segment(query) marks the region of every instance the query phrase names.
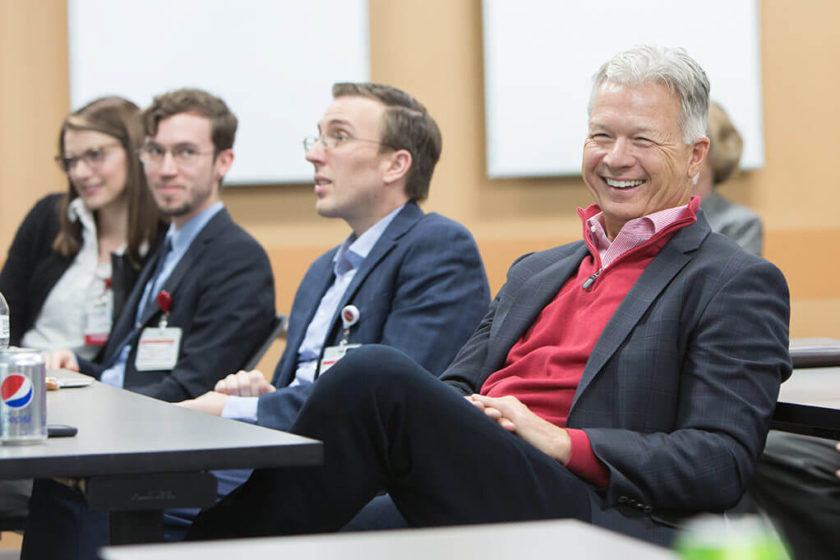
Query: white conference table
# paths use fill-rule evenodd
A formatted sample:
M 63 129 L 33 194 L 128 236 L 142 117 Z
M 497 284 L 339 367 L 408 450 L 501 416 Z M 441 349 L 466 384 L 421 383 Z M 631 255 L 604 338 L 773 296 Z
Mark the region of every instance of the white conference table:
M 556 520 L 515 523 L 391 531 L 378 531 L 322 535 L 249 539 L 116 547 L 105 548 L 101 553 L 106 560 L 178 560 L 194 558 L 205 560 L 230 560 L 234 558 L 262 559 L 375 560 L 467 560 L 471 559 L 544 560 L 551 558 L 585 558 L 591 560 L 672 560 L 677 558 L 675 553 L 657 546 L 575 520 Z
M 67 424 L 79 428 L 75 437 L 51 438 L 42 444 L 22 446 L 0 445 L 0 478 L 79 478 L 91 509 L 110 512 L 112 544 L 162 541 L 162 510 L 173 507 L 202 507 L 214 503 L 216 495 L 216 480 L 208 470 L 321 464 L 323 444 L 311 439 L 197 412 L 94 381 L 89 387 L 50 391 L 47 395 L 47 416 L 49 424 Z M 51 372 L 62 377 L 80 377 L 73 372 Z

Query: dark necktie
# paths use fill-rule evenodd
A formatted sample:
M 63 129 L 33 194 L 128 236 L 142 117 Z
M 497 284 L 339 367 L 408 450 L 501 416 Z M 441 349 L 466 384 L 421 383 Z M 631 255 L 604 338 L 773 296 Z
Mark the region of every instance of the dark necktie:
M 136 311 L 135 322 L 139 322 L 142 315 L 149 303 L 158 295 L 153 293 L 154 288 L 162 272 L 168 255 L 172 249 L 172 245 L 171 238 L 166 237 L 164 245 L 159 252 L 154 271 L 146 285 L 144 292 L 144 296 Z
M 150 299 L 155 296 L 151 296 L 154 286 L 163 270 L 167 255 L 172 249 L 171 239 L 167 237 L 163 246 L 158 254 L 153 274 L 144 286 L 144 292 L 135 314 L 135 321 L 132 327 L 121 341 L 116 350 L 112 355 L 110 360 L 103 364 L 106 368 L 110 368 L 122 352 L 122 349 L 132 341 L 141 328 L 140 319 L 143 312 L 146 308 Z

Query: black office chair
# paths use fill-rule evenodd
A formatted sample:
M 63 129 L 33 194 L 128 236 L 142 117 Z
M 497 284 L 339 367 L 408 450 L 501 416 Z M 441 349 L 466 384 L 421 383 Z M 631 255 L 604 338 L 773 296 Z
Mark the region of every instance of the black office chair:
M 21 532 L 25 529 L 28 515 L 28 499 L 31 492 L 31 480 L 3 480 L 0 484 L 0 494 L 2 494 L 0 520 L 0 532 L 14 531 Z
M 801 368 L 831 367 L 840 366 L 840 340 L 829 338 L 801 338 L 797 339 L 791 339 L 789 349 L 793 364 L 794 369 Z
M 247 371 L 256 368 L 262 358 L 272 344 L 276 339 L 285 337 L 288 326 L 289 316 L 282 314 L 277 314 L 272 324 L 271 330 L 266 338 L 248 359 L 242 369 Z
M 771 421 L 771 428 L 776 430 L 836 440 L 840 438 L 840 428 L 838 428 L 838 413 L 835 409 L 794 403 L 778 402 Z M 791 339 L 789 348 L 794 370 L 791 376 L 795 379 L 799 370 L 799 375 L 806 375 L 805 370 L 812 368 L 834 368 L 840 365 L 840 340 L 828 338 L 802 338 Z M 827 385 L 826 390 L 831 391 Z
M 21 532 L 25 529 L 27 521 L 27 516 L 14 516 L 8 517 L 0 518 L 0 532 Z

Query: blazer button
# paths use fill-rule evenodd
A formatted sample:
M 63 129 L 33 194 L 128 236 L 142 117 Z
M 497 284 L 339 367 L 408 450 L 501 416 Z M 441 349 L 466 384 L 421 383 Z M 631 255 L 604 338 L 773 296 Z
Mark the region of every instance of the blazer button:
M 618 502 L 621 503 L 626 503 L 628 502 L 628 498 L 625 496 L 621 496 L 618 498 Z

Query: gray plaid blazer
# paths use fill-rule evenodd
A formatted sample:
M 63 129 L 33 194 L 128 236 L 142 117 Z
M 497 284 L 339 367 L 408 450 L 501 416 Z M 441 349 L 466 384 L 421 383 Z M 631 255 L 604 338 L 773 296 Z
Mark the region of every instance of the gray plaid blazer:
M 783 274 L 768 261 L 745 252 L 728 238 L 712 233 L 701 211 L 696 223 L 678 231 L 650 264 L 617 309 L 600 336 L 583 372 L 566 425 L 586 430 L 595 454 L 609 468 L 610 482 L 593 505 L 594 523 L 610 526 L 609 517 L 643 516 L 671 524 L 688 515 L 703 511 L 719 511 L 734 505 L 743 493 L 764 444 L 780 383 L 791 374 L 788 350 L 789 294 Z M 478 392 L 487 377 L 501 367 L 509 351 L 589 253 L 582 241 L 521 257 L 509 270 L 507 279 L 477 330 L 441 378 L 465 393 Z

